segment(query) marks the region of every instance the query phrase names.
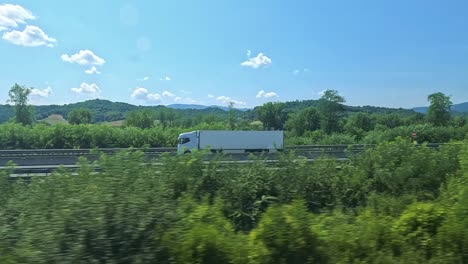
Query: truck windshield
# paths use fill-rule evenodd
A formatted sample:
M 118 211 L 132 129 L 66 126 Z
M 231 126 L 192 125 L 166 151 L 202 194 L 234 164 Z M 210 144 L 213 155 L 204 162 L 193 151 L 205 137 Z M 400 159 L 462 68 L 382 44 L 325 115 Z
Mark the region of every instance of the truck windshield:
M 179 138 L 179 144 L 184 144 L 190 141 L 190 139 L 188 138 Z

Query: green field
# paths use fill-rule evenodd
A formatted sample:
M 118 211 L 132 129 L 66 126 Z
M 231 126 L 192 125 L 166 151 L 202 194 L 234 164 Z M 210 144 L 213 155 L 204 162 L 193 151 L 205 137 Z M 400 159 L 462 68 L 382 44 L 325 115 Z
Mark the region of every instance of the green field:
M 54 114 L 53 114 L 42 120 L 37 120 L 40 122 L 44 122 L 50 125 L 61 124 L 68 124 L 68 122 L 64 119 L 62 115 Z

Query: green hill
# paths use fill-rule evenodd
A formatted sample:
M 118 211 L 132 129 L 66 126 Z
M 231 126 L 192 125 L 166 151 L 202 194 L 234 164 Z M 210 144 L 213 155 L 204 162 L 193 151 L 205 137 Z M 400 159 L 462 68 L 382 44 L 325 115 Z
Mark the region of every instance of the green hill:
M 14 116 L 14 114 L 13 107 L 9 105 L 0 105 L 0 123 L 6 122 L 7 121 Z
M 169 106 L 138 106 L 126 103 L 118 102 L 114 102 L 107 100 L 95 99 L 82 102 L 62 105 L 43 105 L 34 107 L 35 119 L 40 120 L 45 119 L 53 115 L 60 115 L 67 120 L 68 113 L 74 109 L 83 108 L 93 111 L 93 123 L 107 122 L 111 122 L 125 119 L 125 115 L 130 111 L 141 109 L 152 109 L 156 111 L 163 110 L 177 116 L 178 119 L 190 118 L 196 116 L 204 116 L 211 115 L 219 118 L 223 118 L 227 117 L 227 109 L 216 106 L 199 107 L 195 109 L 191 107 L 185 107 L 182 105 L 175 107 L 175 105 Z M 388 113 L 393 113 L 405 115 L 414 114 L 414 110 L 398 108 L 391 108 L 371 106 L 346 106 L 347 112 Z M 294 112 L 307 107 L 314 107 L 318 105 L 318 100 L 297 100 L 285 102 L 287 112 Z M 13 108 L 9 105 L 0 105 L 0 123 L 6 122 L 14 116 Z M 236 109 L 239 116 L 253 118 L 255 115 L 255 109 Z
M 468 113 L 468 102 L 463 102 L 465 103 L 456 104 L 452 105 L 451 109 L 453 112 L 464 113 Z M 414 107 L 413 110 L 420 113 L 426 113 L 428 108 L 429 107 Z
M 377 113 L 386 114 L 390 113 L 405 114 L 414 114 L 414 111 L 410 109 L 396 108 L 392 108 L 373 106 L 345 106 L 345 109 L 349 112 L 358 112 Z M 285 102 L 286 106 L 286 109 L 290 111 L 294 111 L 309 107 L 317 107 L 320 100 L 297 100 L 293 101 Z
M 99 122 L 120 120 L 124 118 L 125 113 L 134 110 L 138 108 L 137 106 L 125 103 L 117 102 L 113 102 L 106 100 L 95 99 L 71 104 L 61 105 L 53 105 L 35 106 L 35 112 L 37 119 L 42 119 L 47 117 L 53 114 L 57 114 L 61 115 L 66 119 L 69 112 L 75 109 L 81 108 L 90 109 L 93 113 L 93 122 Z

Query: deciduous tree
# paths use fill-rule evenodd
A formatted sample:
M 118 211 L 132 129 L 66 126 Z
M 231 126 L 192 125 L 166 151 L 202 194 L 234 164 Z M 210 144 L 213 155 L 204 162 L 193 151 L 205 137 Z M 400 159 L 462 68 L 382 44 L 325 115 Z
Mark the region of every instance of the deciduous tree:
M 283 126 L 286 119 L 286 113 L 284 110 L 285 104 L 281 102 L 269 102 L 261 106 L 255 108 L 258 119 L 261 121 L 266 129 L 283 129 Z
M 70 112 L 68 115 L 68 122 L 71 124 L 87 124 L 91 123 L 92 117 L 92 112 L 88 109 L 81 108 L 79 109 L 75 109 L 71 111 Z
M 229 105 L 229 110 L 228 117 L 229 125 L 231 130 L 234 130 L 236 125 L 235 122 L 236 120 L 234 106 L 234 102 L 230 102 Z
M 302 136 L 305 131 L 314 131 L 320 129 L 320 115 L 316 109 L 312 107 L 309 107 L 291 115 L 290 116 L 286 123 L 286 128 L 293 131 L 298 136 Z
M 138 127 L 143 129 L 152 127 L 154 124 L 155 119 L 156 121 L 156 114 L 152 111 L 148 109 L 144 110 L 138 111 L 132 111 L 128 113 L 126 118 L 125 121 L 125 125 L 127 126 L 131 126 Z
M 345 102 L 345 98 L 339 95 L 338 91 L 329 89 L 325 90 L 319 101 L 318 107 L 321 117 L 321 128 L 327 133 L 336 132 L 340 130 L 340 120 L 345 110 L 343 103 Z
M 15 85 L 10 89 L 8 102 L 13 103 L 14 105 L 15 117 L 15 121 L 24 125 L 28 125 L 32 124 L 33 120 L 33 111 L 32 107 L 28 105 L 28 97 L 31 92 L 31 89 L 24 86 L 21 86 L 15 83 Z
M 428 96 L 428 101 L 430 101 L 430 105 L 428 109 L 428 113 L 427 118 L 429 122 L 433 124 L 438 126 L 442 126 L 447 125 L 450 120 L 450 110 L 452 103 L 449 96 L 447 96 L 441 92 L 437 92 L 432 94 Z

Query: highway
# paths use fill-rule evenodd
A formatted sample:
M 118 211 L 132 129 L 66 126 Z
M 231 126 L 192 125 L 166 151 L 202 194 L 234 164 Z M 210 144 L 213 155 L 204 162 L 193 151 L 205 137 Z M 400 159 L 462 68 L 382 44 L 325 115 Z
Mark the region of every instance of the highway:
M 101 154 L 112 155 L 124 150 L 131 151 L 140 151 L 144 153 L 145 158 L 149 161 L 154 161 L 164 153 L 171 155 L 176 155 L 176 148 L 150 148 L 140 149 L 136 148 L 132 149 L 108 148 L 104 149 L 44 149 L 22 150 L 0 150 L 0 170 L 4 170 L 8 168 L 8 163 L 13 162 L 15 165 L 14 173 L 19 175 L 28 174 L 48 174 L 61 166 L 71 169 L 75 169 L 79 157 L 84 157 L 90 162 L 98 160 Z M 286 147 L 284 151 L 293 151 L 299 156 L 306 157 L 309 161 L 325 155 L 337 159 L 346 159 L 350 153 L 357 154 L 375 146 L 371 145 L 302 145 L 300 146 L 292 146 Z M 232 154 L 226 155 L 227 160 L 237 162 L 248 161 L 248 153 L 244 154 Z M 262 156 L 267 160 L 272 161 L 276 160 L 276 154 L 272 153 L 267 153 Z M 442 144 L 428 144 L 432 148 L 437 148 Z M 215 155 L 207 155 L 208 160 Z
M 112 155 L 124 150 L 136 151 L 140 151 L 144 153 L 145 157 L 151 159 L 159 157 L 164 153 L 171 155 L 176 155 L 176 148 L 163 148 L 129 149 L 110 148 L 106 149 L 45 149 L 23 150 L 0 150 L 0 167 L 5 167 L 8 162 L 12 162 L 19 166 L 38 166 L 61 165 L 75 165 L 79 157 L 84 157 L 91 162 L 97 160 L 101 154 Z M 289 151 L 294 150 L 297 154 L 311 158 L 315 158 L 324 154 L 340 158 L 346 157 L 345 150 L 349 149 L 353 152 L 361 152 L 372 145 L 309 145 L 307 146 L 292 146 L 285 149 L 285 151 Z M 249 154 L 232 154 L 228 156 L 234 160 L 245 160 Z M 275 159 L 275 153 L 264 154 L 269 159 Z

